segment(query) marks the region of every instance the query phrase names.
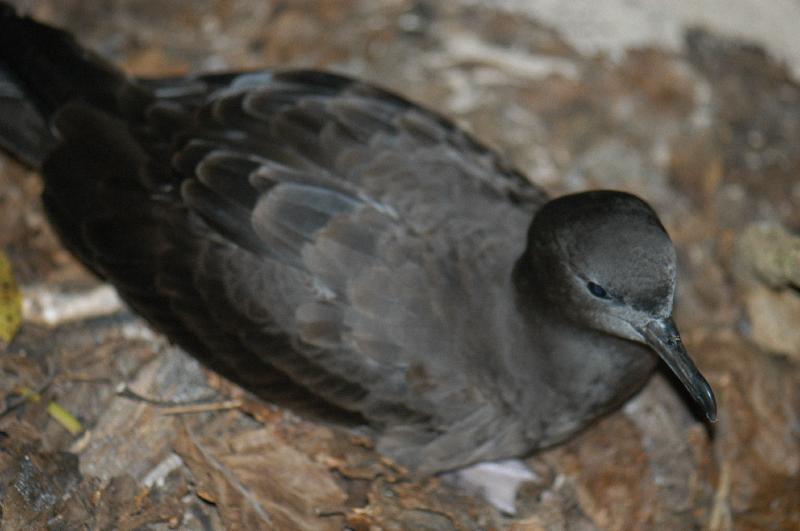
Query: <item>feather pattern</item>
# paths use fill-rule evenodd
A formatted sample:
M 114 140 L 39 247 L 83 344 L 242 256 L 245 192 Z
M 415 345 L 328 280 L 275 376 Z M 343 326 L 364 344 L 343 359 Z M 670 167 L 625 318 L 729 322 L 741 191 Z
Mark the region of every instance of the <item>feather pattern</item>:
M 479 267 L 478 275 L 505 277 L 521 251 L 527 221 L 546 196 L 445 119 L 383 90 L 336 75 L 309 71 L 287 71 L 134 82 L 136 89 L 118 92 L 125 118 L 76 100 L 61 106 L 52 118 L 61 140 L 44 163 L 45 204 L 64 241 L 88 267 L 117 286 L 128 304 L 214 369 L 273 400 L 322 410 L 324 403 L 362 417 L 383 430 L 380 447 L 410 465 L 429 472 L 492 455 L 493 449 L 474 450 L 495 431 L 497 419 L 506 416 L 502 395 L 460 368 L 487 354 L 492 338 L 478 338 L 468 330 L 476 320 L 496 321 L 497 315 L 479 315 L 499 295 L 495 284 L 478 290 L 464 270 Z M 471 439 L 453 446 L 451 427 L 478 421 Z M 428 446 L 424 463 L 412 449 Z
M 412 436 L 432 446 L 422 468 L 446 467 L 465 456 L 436 451 L 451 425 L 481 420 L 482 437 L 488 441 L 507 405 L 496 402 L 501 393 L 480 391 L 486 382 L 470 381 L 469 371 L 453 370 L 486 353 L 490 339 L 471 343 L 466 316 L 490 306 L 496 285 L 481 293 L 462 272 L 459 264 L 482 267 L 477 275 L 506 275 L 524 243 L 524 229 L 532 212 L 545 197 L 464 134 L 439 117 L 379 89 L 327 74 L 291 72 L 269 74 L 269 83 L 217 91 L 194 114 L 195 120 L 173 157 L 174 170 L 183 175 L 182 198 L 189 209 L 249 256 L 228 263 L 222 284 L 216 288 L 236 310 L 217 315 L 219 321 L 238 315 L 262 325 L 266 335 L 283 334 L 290 340 L 293 354 L 285 357 L 259 349 L 252 336 L 245 341 L 248 348 L 296 382 L 342 408 L 355 411 L 388 429 L 380 445 L 398 454 Z M 521 233 L 496 237 L 516 223 Z M 521 206 L 509 213 L 509 199 Z M 436 405 L 445 402 L 454 405 L 444 410 Z M 486 249 L 486 241 L 500 242 Z

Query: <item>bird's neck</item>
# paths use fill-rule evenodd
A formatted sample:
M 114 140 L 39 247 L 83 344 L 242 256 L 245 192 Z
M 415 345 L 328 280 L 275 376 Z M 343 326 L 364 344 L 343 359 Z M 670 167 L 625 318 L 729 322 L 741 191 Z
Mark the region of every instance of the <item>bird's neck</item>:
M 656 356 L 645 346 L 579 325 L 565 317 L 558 307 L 558 303 L 535 298 L 536 294 L 525 290 L 530 287 L 511 282 L 520 322 L 516 326 L 523 339 L 511 355 L 511 366 L 516 368 L 515 378 L 520 414 L 530 419 L 531 437 L 540 437 L 545 445 L 567 437 L 585 424 L 584 420 L 609 410 L 631 395 L 644 384 L 657 362 Z

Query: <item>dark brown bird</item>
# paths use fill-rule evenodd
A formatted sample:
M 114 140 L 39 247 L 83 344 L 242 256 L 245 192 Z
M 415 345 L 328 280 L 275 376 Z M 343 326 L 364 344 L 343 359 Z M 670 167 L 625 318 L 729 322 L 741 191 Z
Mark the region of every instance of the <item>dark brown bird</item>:
M 68 34 L 19 15 L 0 2 L 0 145 L 21 161 L 41 170 L 45 183 L 43 206 L 64 244 L 95 274 L 114 285 L 127 303 L 155 327 L 213 369 L 269 399 L 298 406 L 326 404 L 361 416 L 374 429 L 380 451 L 424 473 L 439 472 L 481 461 L 521 455 L 565 439 L 630 396 L 646 381 L 660 355 L 711 420 L 716 416 L 713 392 L 686 353 L 671 317 L 675 284 L 675 251 L 653 209 L 635 196 L 607 190 L 552 199 L 445 118 L 386 91 L 345 77 L 316 71 L 267 71 L 158 80 L 132 79 L 79 45 Z

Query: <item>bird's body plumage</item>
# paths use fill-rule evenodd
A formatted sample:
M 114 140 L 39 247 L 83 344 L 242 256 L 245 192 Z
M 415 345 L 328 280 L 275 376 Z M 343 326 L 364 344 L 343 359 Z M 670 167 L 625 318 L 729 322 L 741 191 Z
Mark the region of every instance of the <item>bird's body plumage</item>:
M 376 428 L 380 450 L 425 473 L 446 470 L 481 460 L 518 455 L 566 437 L 637 390 L 657 360 L 642 344 L 586 327 L 526 288 L 519 258 L 538 259 L 526 237 L 530 221 L 548 200 L 544 193 L 449 121 L 384 90 L 337 75 L 310 71 L 270 71 L 164 80 L 132 80 L 82 50 L 65 34 L 7 12 L 0 14 L 0 72 L 9 72 L 7 85 L 26 95 L 45 76 L 57 78 L 54 89 L 33 97 L 40 121 L 51 122 L 57 137 L 26 143 L 0 129 L 6 148 L 28 163 L 40 163 L 45 182 L 44 206 L 65 245 L 92 271 L 115 285 L 126 302 L 157 328 L 214 369 L 272 400 L 300 407 L 329 407 L 357 414 Z M 61 49 L 37 48 L 11 67 L 12 47 L 33 46 L 43 33 Z M 68 72 L 72 69 L 97 80 L 96 87 L 83 79 L 70 86 Z M 27 130 L 17 122 L 6 130 Z

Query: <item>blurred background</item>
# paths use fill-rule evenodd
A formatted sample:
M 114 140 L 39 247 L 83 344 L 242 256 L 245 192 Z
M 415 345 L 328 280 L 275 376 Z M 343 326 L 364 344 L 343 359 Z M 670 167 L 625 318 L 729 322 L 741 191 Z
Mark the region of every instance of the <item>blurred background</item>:
M 654 205 L 677 245 L 680 265 L 676 318 L 688 348 L 717 393 L 720 421 L 708 428 L 667 378 L 659 374 L 633 400 L 574 439 L 526 460 L 539 479 L 523 486 L 514 516 L 500 514 L 481 500 L 436 479 L 413 479 L 372 453 L 369 440 L 311 422 L 252 399 L 166 343 L 119 303 L 112 291 L 85 273 L 59 244 L 41 214 L 39 176 L 0 156 L 0 242 L 25 300 L 23 325 L 0 352 L 0 515 L 7 530 L 24 526 L 137 528 L 418 529 L 799 529 L 800 525 L 800 183 L 800 2 L 793 0 L 633 1 L 475 0 L 332 0 L 308 1 L 202 0 L 179 2 L 147 0 L 18 0 L 11 3 L 41 19 L 63 27 L 132 74 L 151 77 L 209 71 L 288 67 L 327 68 L 370 80 L 446 114 L 503 155 L 552 195 L 592 188 L 615 188 L 638 194 Z M 199 411 L 185 408 L 199 400 Z

